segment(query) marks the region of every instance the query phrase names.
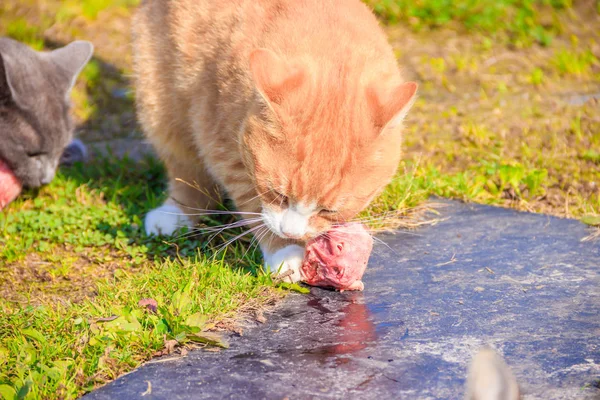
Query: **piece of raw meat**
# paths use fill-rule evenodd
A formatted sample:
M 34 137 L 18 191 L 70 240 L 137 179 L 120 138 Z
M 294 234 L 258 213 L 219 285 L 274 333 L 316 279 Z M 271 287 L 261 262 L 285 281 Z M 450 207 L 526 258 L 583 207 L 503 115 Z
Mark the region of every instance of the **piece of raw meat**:
M 364 290 L 364 285 L 361 280 L 367 265 L 373 245 L 373 239 L 362 224 L 356 223 L 351 223 L 335 227 L 326 233 L 313 239 L 307 243 L 301 273 L 304 282 L 312 286 L 329 287 L 342 291 L 347 290 Z
M 7 205 L 15 199 L 20 193 L 22 189 L 21 183 L 16 177 L 8 166 L 0 159 L 0 211 Z

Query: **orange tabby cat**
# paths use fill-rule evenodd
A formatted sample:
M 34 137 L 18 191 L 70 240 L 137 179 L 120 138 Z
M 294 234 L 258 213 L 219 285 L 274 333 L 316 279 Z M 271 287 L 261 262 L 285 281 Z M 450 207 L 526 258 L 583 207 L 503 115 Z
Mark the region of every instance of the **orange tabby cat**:
M 147 234 L 171 234 L 181 225 L 193 226 L 196 210 L 214 208 L 224 191 L 248 220 L 259 240 L 266 264 L 274 270 L 291 271 L 290 280 L 297 281 L 306 240 L 327 230 L 332 224 L 349 220 L 366 207 L 395 174 L 401 155 L 401 123 L 413 102 L 417 88 L 415 83 L 403 81 L 392 50 L 374 15 L 360 0 L 145 0 L 133 20 L 134 66 L 139 117 L 147 136 L 166 165 L 170 180 L 168 201 L 145 217 Z

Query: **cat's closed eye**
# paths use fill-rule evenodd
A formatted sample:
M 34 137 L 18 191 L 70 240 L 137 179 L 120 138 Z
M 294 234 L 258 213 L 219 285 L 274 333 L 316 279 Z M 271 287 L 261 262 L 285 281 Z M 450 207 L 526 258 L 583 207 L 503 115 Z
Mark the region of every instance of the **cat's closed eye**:
M 277 203 L 282 207 L 290 205 L 289 204 L 289 197 L 274 189 L 271 189 L 271 191 L 275 194 Z
M 324 216 L 331 216 L 336 214 L 339 212 L 336 210 L 329 209 L 323 208 L 319 211 L 319 215 Z
M 26 153 L 28 157 L 37 157 L 46 155 L 48 154 L 42 151 L 31 151 L 33 152 L 28 152 Z

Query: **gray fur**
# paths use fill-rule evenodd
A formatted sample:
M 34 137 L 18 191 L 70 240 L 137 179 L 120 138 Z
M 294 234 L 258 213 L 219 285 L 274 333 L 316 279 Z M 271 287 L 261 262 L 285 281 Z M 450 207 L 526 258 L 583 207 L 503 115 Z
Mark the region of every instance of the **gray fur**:
M 35 188 L 48 183 L 52 180 L 64 149 L 72 139 L 74 126 L 70 116 L 70 92 L 78 75 L 94 53 L 92 44 L 84 41 L 76 41 L 62 48 L 49 52 L 36 52 L 23 44 L 8 38 L 0 38 L 0 158 L 9 166 L 25 187 Z

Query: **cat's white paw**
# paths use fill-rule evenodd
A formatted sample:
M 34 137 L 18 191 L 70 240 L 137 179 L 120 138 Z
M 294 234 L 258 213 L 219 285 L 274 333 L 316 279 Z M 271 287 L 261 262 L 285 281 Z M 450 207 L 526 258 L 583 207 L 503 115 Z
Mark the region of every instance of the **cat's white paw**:
M 180 208 L 174 205 L 165 204 L 149 212 L 145 218 L 145 230 L 147 235 L 161 235 L 170 236 L 178 229 L 186 226 L 191 228 L 193 225 L 192 221 L 186 216 Z
M 299 282 L 302 278 L 300 270 L 304 257 L 304 248 L 297 245 L 289 245 L 273 253 L 263 251 L 264 260 L 267 268 L 274 273 L 284 274 L 291 270 L 291 275 L 284 278 L 285 281 L 290 282 Z

